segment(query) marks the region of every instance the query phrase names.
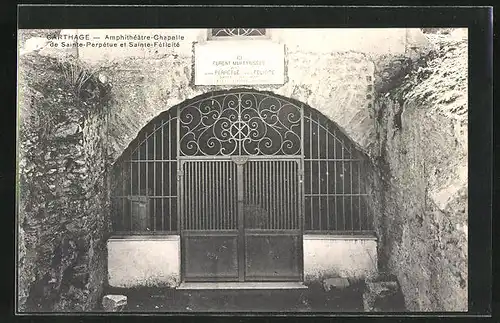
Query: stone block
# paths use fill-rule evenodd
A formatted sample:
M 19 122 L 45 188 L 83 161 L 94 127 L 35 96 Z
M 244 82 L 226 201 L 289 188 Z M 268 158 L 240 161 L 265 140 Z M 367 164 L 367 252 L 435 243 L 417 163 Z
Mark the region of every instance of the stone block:
M 103 306 L 103 310 L 109 312 L 119 312 L 123 311 L 127 304 L 127 296 L 121 295 L 107 295 L 103 297 L 102 306 Z
M 57 129 L 57 130 L 54 134 L 55 137 L 59 138 L 63 138 L 71 135 L 76 134 L 79 129 L 79 125 L 75 123 L 69 123 L 71 124 L 67 124 L 63 125 Z
M 323 282 L 323 286 L 325 290 L 325 291 L 329 291 L 333 289 L 343 289 L 349 286 L 349 282 L 346 278 L 342 278 L 338 277 L 339 278 L 329 278 L 324 280 Z
M 363 294 L 363 303 L 365 312 L 385 312 L 396 311 L 400 309 L 399 302 L 402 295 L 399 289 L 399 285 L 396 279 L 388 276 L 389 277 L 370 277 L 365 280 L 365 291 Z

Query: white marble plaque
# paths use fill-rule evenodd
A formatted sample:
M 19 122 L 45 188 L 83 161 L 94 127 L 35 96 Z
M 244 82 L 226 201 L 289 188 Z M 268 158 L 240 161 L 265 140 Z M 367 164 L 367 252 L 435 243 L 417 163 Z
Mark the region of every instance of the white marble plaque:
M 195 85 L 253 85 L 276 84 L 284 84 L 284 67 L 285 63 L 284 52 L 284 45 L 273 42 L 269 40 L 244 40 L 232 41 L 220 40 L 195 45 Z

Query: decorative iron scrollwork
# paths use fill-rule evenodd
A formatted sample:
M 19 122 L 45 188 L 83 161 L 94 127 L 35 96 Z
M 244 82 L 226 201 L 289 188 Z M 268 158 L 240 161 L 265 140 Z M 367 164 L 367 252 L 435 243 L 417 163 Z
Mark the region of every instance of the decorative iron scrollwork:
M 301 107 L 276 97 L 254 92 L 236 92 L 227 94 L 214 96 L 183 107 L 179 113 L 180 139 L 179 151 L 182 156 L 235 155 L 301 155 Z
M 212 36 L 217 37 L 224 37 L 224 36 L 228 37 L 233 36 L 265 36 L 266 32 L 266 29 L 262 28 L 216 28 L 212 29 Z

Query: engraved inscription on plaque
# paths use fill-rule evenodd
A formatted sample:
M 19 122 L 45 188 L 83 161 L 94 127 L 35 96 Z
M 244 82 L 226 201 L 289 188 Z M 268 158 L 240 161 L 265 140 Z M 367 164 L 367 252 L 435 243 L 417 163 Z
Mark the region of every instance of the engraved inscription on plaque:
M 265 40 L 266 41 L 233 41 L 208 43 L 195 45 L 195 85 L 249 85 L 280 84 L 284 84 L 284 45 Z

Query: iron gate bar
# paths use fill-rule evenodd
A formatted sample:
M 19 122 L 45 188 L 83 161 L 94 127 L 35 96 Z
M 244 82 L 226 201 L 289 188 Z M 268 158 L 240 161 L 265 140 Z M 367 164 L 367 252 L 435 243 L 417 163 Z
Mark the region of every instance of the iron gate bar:
M 297 178 L 298 184 L 298 194 L 297 201 L 299 204 L 298 214 L 296 218 L 297 224 L 302 233 L 305 226 L 305 197 L 303 193 L 304 189 L 304 174 L 305 164 L 304 159 L 306 154 L 305 153 L 304 140 L 305 142 L 305 107 L 301 104 L 300 108 L 301 120 L 301 141 L 300 146 L 301 144 L 301 160 L 299 161 L 298 180 Z M 303 264 L 301 262 L 301 268 L 303 268 Z M 302 255 L 302 250 L 300 250 L 300 251 Z
M 133 182 L 133 178 L 132 163 L 130 163 L 130 195 L 133 195 L 133 190 L 132 186 Z M 128 201 L 130 213 L 132 212 L 132 202 L 129 198 Z M 133 221 L 132 216 L 131 215 L 130 218 L 130 230 L 133 230 L 132 220 Z
M 326 163 L 326 178 L 327 176 L 326 182 L 327 198 L 326 196 L 327 202 L 326 200 L 327 210 L 327 219 L 326 217 L 327 223 L 327 230 L 330 230 L 330 220 L 329 216 L 330 214 L 329 191 L 329 187 L 330 183 L 329 178 L 329 163 L 331 163 L 327 160 Z M 329 159 L 329 149 L 328 151 L 329 146 L 329 142 L 328 137 L 329 139 L 328 132 L 325 137 L 326 137 L 326 154 L 325 159 Z M 334 140 L 334 144 L 335 146 L 335 142 Z M 327 126 L 328 128 L 328 123 Z
M 238 208 L 238 244 L 237 248 L 238 258 L 238 264 L 239 262 L 238 271 L 239 281 L 244 281 L 245 273 L 245 266 L 240 265 L 245 263 L 245 240 L 244 213 L 243 204 L 244 198 L 243 183 L 244 174 L 243 176 L 243 163 L 237 163 L 237 186 L 238 194 L 237 198 Z M 240 154 L 241 152 L 241 145 L 240 147 Z
M 147 207 L 149 213 L 150 201 L 148 198 L 149 192 L 148 180 L 149 176 L 148 170 L 149 172 L 149 163 L 147 160 L 147 156 L 149 152 L 148 146 L 149 140 L 146 139 L 145 141 L 146 145 L 146 154 L 145 158 L 146 160 L 145 164 L 146 168 L 146 174 L 145 179 L 146 183 L 145 190 L 146 200 L 148 204 Z M 147 217 L 148 223 L 148 227 L 150 227 L 150 221 L 149 214 L 147 214 L 148 218 Z M 146 133 L 146 137 L 148 137 L 147 135 L 147 131 Z
M 352 163 L 349 164 L 350 178 L 350 194 L 351 192 L 350 201 L 350 215 L 352 224 L 351 226 L 353 232 L 354 230 L 354 224 L 353 207 L 353 195 L 352 197 L 353 189 L 352 184 L 353 180 L 352 179 Z
M 172 179 L 172 166 L 170 162 L 168 162 L 168 189 L 169 195 L 171 195 L 172 191 L 172 183 L 171 185 Z M 169 158 L 172 158 L 171 140 L 169 140 L 168 143 L 168 154 Z M 171 199 L 167 199 L 168 203 L 168 204 L 169 216 L 171 212 Z M 173 227 L 172 226 L 172 215 L 168 217 L 169 228 Z M 171 133 L 170 125 L 168 126 L 169 133 Z M 165 215 L 165 213 L 163 213 L 163 218 Z
M 318 168 L 318 191 L 320 195 L 321 193 L 321 165 L 320 158 L 321 160 L 320 146 L 320 142 L 321 138 L 320 133 L 320 128 L 319 119 L 318 117 L 317 124 L 317 138 L 318 138 L 317 142 L 317 146 Z M 318 225 L 321 229 L 321 213 L 322 215 L 321 209 L 322 211 L 321 204 L 321 199 L 319 196 L 318 198 L 319 213 L 318 220 Z
M 153 222 L 153 231 L 155 231 L 158 229 L 156 228 L 157 222 L 156 218 L 157 200 L 153 198 L 154 203 L 153 212 L 154 212 L 153 217 L 154 217 Z M 157 196 L 156 195 L 156 163 L 157 162 L 153 161 L 153 179 L 154 177 L 153 186 L 153 195 Z M 156 137 L 157 139 L 156 128 L 157 126 L 155 122 L 153 131 L 154 135 L 154 139 L 153 143 L 154 147 L 153 146 L 154 152 L 154 158 L 156 161 L 156 151 L 157 153 L 156 146 Z
M 338 230 L 337 208 L 338 203 L 337 202 L 337 196 L 336 198 L 337 190 L 337 162 L 335 161 L 333 162 L 334 174 L 334 192 L 335 196 L 333 200 L 334 200 L 334 216 L 335 230 Z M 337 144 L 335 138 L 334 140 L 333 148 L 334 152 L 334 158 L 337 158 L 336 148 Z M 335 129 L 333 129 L 334 134 L 335 136 Z M 336 136 L 333 137 L 336 138 Z
M 345 173 L 344 161 L 342 160 L 341 163 L 342 163 L 342 191 L 345 192 L 345 177 L 344 173 Z M 345 209 L 345 198 L 342 198 L 343 208 L 342 212 L 343 218 L 343 229 L 346 230 Z M 342 154 L 342 159 L 343 159 L 344 159 L 344 150 L 343 148 L 341 152 Z
M 122 211 L 122 221 L 120 227 L 123 230 L 125 230 L 126 226 L 125 211 L 125 203 L 126 199 L 124 198 L 121 199 Z M 122 191 L 124 195 L 125 193 L 126 182 L 124 172 L 125 167 L 122 167 L 121 169 L 122 187 Z
M 162 121 L 161 134 L 162 134 L 161 147 L 161 158 L 165 160 L 164 147 L 164 143 L 163 141 L 165 137 L 164 135 L 165 121 Z M 161 224 L 162 230 L 165 230 L 164 221 L 164 217 L 165 212 L 164 205 L 164 198 L 162 198 L 161 201 Z M 165 183 L 163 183 L 164 179 L 164 166 L 165 166 L 162 162 L 161 169 L 161 186 L 162 196 L 164 196 L 165 195 L 164 190 Z
M 361 162 L 357 162 L 358 174 L 358 191 L 361 195 L 362 190 L 361 187 L 361 176 L 360 171 L 361 173 L 361 166 L 360 168 Z M 361 210 L 361 197 L 358 197 L 358 211 L 359 225 L 359 229 L 357 230 L 361 230 L 362 229 Z

